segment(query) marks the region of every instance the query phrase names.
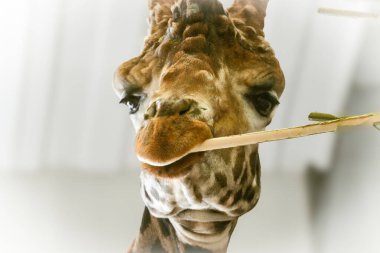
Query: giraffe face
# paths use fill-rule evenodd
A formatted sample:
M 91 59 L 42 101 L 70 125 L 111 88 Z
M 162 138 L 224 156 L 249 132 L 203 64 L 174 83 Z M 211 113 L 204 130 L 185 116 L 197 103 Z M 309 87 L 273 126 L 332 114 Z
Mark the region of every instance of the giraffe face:
M 237 209 L 242 207 L 231 195 L 246 196 L 248 200 L 244 213 L 253 206 L 253 180 L 258 185 L 258 155 L 256 146 L 198 153 L 182 157 L 187 151 L 209 138 L 239 134 L 262 130 L 270 123 L 284 87 L 284 79 L 282 71 L 273 51 L 265 40 L 260 20 L 250 21 L 250 16 L 259 16 L 260 5 L 256 8 L 244 8 L 237 4 L 226 11 L 217 0 L 179 0 L 175 2 L 160 0 L 151 2 L 151 30 L 142 53 L 137 57 L 122 64 L 115 73 L 114 88 L 122 103 L 126 104 L 137 133 L 136 144 L 136 152 L 142 164 L 142 194 L 145 202 L 152 212 L 159 216 L 166 216 L 195 206 L 199 209 L 212 208 L 234 215 L 240 215 Z M 185 185 L 187 190 L 182 190 L 182 194 L 172 194 Z M 158 196 L 163 192 L 167 196 Z

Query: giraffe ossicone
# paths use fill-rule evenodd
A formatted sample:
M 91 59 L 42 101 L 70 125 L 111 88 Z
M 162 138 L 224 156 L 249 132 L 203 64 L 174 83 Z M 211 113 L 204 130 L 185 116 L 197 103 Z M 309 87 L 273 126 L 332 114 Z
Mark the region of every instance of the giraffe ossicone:
M 121 101 L 128 106 L 133 124 L 137 132 L 135 151 L 141 162 L 141 196 L 146 206 L 139 234 L 130 249 L 131 252 L 151 252 L 160 249 L 169 252 L 186 252 L 192 249 L 215 252 L 225 252 L 231 235 L 239 217 L 253 208 L 260 197 L 260 164 L 257 145 L 196 153 L 186 155 L 189 150 L 209 138 L 225 136 L 263 130 L 271 121 L 284 87 L 284 76 L 272 49 L 265 40 L 263 31 L 267 0 L 236 0 L 230 8 L 226 9 L 216 0 L 149 0 L 150 26 L 149 34 L 145 41 L 144 48 L 140 55 L 122 64 L 115 73 L 114 88 Z

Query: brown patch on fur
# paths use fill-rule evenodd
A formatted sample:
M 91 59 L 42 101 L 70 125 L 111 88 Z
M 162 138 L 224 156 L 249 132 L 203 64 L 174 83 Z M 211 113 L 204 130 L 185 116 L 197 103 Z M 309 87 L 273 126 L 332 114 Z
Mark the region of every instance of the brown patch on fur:
M 164 163 L 181 156 L 188 152 L 195 146 L 212 137 L 211 131 L 207 124 L 198 120 L 194 120 L 189 117 L 176 115 L 176 116 L 159 117 L 151 119 L 146 126 L 139 131 L 135 146 L 136 152 L 141 158 L 158 163 Z
M 204 23 L 196 23 L 190 26 L 187 26 L 184 32 L 183 33 L 183 38 L 193 37 L 198 35 L 201 34 L 207 35 L 208 31 L 208 25 Z
M 245 194 L 244 192 L 244 197 L 243 197 L 247 202 L 251 202 L 254 199 L 255 195 L 255 190 L 253 186 L 249 186 L 246 190 Z
M 198 187 L 194 185 L 193 186 L 193 193 L 195 197 L 198 202 L 202 202 L 203 197 Z
M 205 36 L 201 34 L 195 37 L 189 37 L 184 40 L 181 45 L 181 48 L 184 52 L 189 53 L 193 53 L 205 51 L 207 42 Z
M 140 228 L 140 232 L 142 235 L 151 223 L 151 216 L 147 208 L 145 208 L 144 211 L 142 221 Z
M 227 178 L 224 174 L 217 172 L 216 174 L 215 172 L 215 177 L 216 181 L 222 188 L 227 186 Z
M 225 204 L 230 197 L 232 193 L 232 190 L 228 190 L 225 195 L 221 198 L 220 197 L 219 204 Z
M 234 196 L 234 201 L 233 199 L 232 205 L 234 205 L 239 202 L 242 198 L 243 193 L 241 188 Z

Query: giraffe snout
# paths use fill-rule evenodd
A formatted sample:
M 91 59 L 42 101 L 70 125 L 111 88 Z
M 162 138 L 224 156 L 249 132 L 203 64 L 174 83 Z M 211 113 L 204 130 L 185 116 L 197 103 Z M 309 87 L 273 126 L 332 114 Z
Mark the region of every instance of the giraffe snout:
M 138 132 L 135 145 L 136 154 L 138 158 L 143 164 L 142 168 L 149 173 L 163 177 L 177 177 L 185 174 L 189 172 L 194 164 L 202 158 L 203 153 L 189 154 L 191 149 L 213 136 L 211 129 L 204 118 L 201 112 L 207 112 L 206 108 L 202 108 L 201 102 L 191 98 L 178 98 L 173 96 L 166 99 L 161 97 L 150 104 L 145 114 L 146 123 Z
M 169 99 L 167 100 L 159 99 L 152 103 L 147 110 L 144 116 L 145 120 L 151 119 L 156 117 L 173 116 L 185 116 L 183 115 L 195 116 L 200 114 L 199 104 L 194 99 L 186 98 L 182 99 Z

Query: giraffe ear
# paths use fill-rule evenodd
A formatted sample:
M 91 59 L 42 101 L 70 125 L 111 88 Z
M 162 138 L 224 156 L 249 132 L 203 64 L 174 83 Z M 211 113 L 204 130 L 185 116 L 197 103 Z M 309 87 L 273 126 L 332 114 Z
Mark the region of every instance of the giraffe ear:
M 235 19 L 239 19 L 243 22 L 248 26 L 253 26 L 259 33 L 263 33 L 264 23 L 264 19 L 266 15 L 266 10 L 269 0 L 235 0 L 232 6 L 228 10 L 231 17 Z
M 168 20 L 170 19 L 171 15 L 171 7 L 174 3 L 174 0 L 148 0 L 149 12 L 150 35 L 151 34 L 153 34 L 161 30 L 166 30 Z

